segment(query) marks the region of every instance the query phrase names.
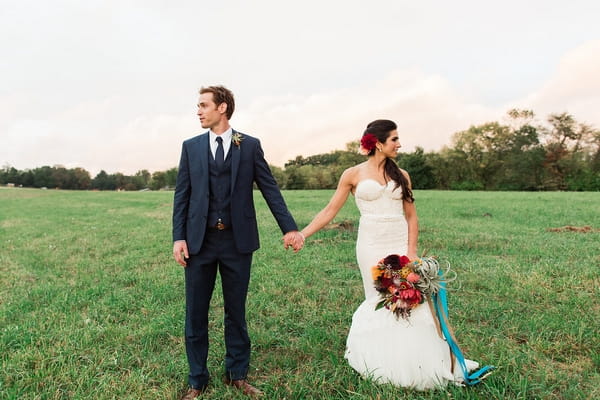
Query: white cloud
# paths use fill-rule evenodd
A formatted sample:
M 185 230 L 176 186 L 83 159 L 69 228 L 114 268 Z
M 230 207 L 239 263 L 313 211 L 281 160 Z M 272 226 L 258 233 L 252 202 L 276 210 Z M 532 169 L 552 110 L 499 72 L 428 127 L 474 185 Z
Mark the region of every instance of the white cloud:
M 438 76 L 427 76 L 416 69 L 395 71 L 384 79 L 359 86 L 305 97 L 284 96 L 277 98 L 259 98 L 246 110 L 239 112 L 236 120 L 241 124 L 236 128 L 261 137 L 269 162 L 280 166 L 299 155 L 310 155 L 345 148 L 345 144 L 360 138 L 367 124 L 372 120 L 382 118 L 394 120 L 397 124 L 404 151 L 412 151 L 416 146 L 435 151 L 445 144 L 449 144 L 450 136 L 456 131 L 468 128 L 470 124 L 482 122 L 497 116 L 497 111 L 470 102 L 464 98 L 445 80 Z
M 561 59 L 554 73 L 548 81 L 538 89 L 523 99 L 518 100 L 514 103 L 517 107 L 532 109 L 540 117 L 545 118 L 548 114 L 567 112 L 573 115 L 577 121 L 591 124 L 600 130 L 600 78 L 598 72 L 600 68 L 600 40 L 594 40 L 585 43 L 566 53 Z
M 141 169 L 148 169 L 152 171 L 168 169 L 177 165 L 181 142 L 192 133 L 199 130 L 192 110 L 189 115 L 140 113 L 131 116 L 128 98 L 114 97 L 76 104 L 75 106 L 46 119 L 20 119 L 7 126 L 2 141 L 9 146 L 2 146 L 3 163 L 7 163 L 20 169 L 39 167 L 45 165 L 63 165 L 67 167 L 83 167 L 94 175 L 102 169 L 108 172 L 121 172 L 131 174 Z

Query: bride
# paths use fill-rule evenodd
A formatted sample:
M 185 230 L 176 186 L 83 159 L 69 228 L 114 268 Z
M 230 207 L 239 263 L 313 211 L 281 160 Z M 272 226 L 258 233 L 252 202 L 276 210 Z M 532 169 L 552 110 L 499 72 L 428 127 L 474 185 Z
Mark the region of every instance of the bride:
M 301 232 L 307 238 L 331 222 L 352 192 L 361 215 L 356 246 L 356 253 L 364 287 L 365 299 L 354 313 L 347 340 L 345 356 L 351 366 L 364 377 L 378 382 L 422 390 L 446 386 L 448 382 L 462 383 L 464 378 L 460 368 L 453 368 L 453 357 L 448 345 L 440 331 L 431 309 L 426 302 L 412 310 L 408 319 L 397 318 L 390 310 L 383 308 L 375 309 L 380 298 L 374 284 L 371 269 L 379 260 L 391 254 L 407 255 L 411 260 L 417 259 L 418 223 L 417 214 L 408 173 L 398 167 L 394 160 L 400 147 L 396 123 L 388 120 L 377 120 L 368 124 L 361 140 L 361 151 L 368 156 L 367 161 L 347 169 L 341 176 L 336 191 L 329 202 Z M 466 360 L 466 367 L 470 370 L 478 367 L 476 362 Z

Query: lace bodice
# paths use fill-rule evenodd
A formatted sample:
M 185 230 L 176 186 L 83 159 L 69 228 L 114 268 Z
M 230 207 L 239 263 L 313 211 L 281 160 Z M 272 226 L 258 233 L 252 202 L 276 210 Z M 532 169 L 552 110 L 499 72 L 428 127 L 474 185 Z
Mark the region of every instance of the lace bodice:
M 395 181 L 389 181 L 386 185 L 382 185 L 371 178 L 358 182 L 355 193 L 355 200 L 358 208 L 362 216 L 395 217 L 404 216 L 402 197 L 402 187 L 394 189 L 396 185 Z

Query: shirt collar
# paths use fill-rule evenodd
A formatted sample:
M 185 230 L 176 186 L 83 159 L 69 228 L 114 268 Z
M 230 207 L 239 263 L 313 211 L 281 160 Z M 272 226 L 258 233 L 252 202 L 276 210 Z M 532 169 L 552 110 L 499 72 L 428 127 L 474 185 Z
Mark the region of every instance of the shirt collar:
M 225 132 L 220 135 L 216 135 L 212 130 L 209 130 L 209 134 L 211 143 L 215 142 L 217 137 L 219 136 L 223 139 L 223 143 L 230 143 L 232 139 L 233 130 L 230 126 Z

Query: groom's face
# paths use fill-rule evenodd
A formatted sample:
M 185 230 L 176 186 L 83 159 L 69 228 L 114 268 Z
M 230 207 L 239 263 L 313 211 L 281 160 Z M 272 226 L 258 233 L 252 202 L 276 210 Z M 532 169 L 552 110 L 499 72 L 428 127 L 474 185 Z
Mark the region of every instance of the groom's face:
M 218 125 L 221 120 L 225 115 L 226 108 L 226 104 L 224 103 L 219 106 L 216 105 L 213 99 L 213 93 L 207 92 L 209 93 L 202 93 L 198 101 L 198 109 L 197 114 L 203 128 L 211 129 Z

